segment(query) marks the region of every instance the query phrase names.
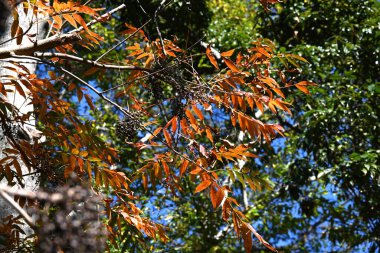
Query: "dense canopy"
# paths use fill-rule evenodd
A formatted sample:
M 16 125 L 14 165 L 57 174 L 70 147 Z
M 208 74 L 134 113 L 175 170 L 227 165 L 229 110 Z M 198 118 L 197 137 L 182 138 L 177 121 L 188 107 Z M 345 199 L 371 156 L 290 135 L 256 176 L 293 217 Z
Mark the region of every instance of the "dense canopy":
M 0 213 L 0 251 L 16 252 L 243 252 L 380 252 L 380 190 L 378 105 L 380 62 L 380 3 L 374 0 L 290 0 L 286 1 L 204 0 L 61 1 L 0 1 L 6 7 L 0 25 L 0 116 L 1 122 L 0 207 L 12 206 L 13 210 Z

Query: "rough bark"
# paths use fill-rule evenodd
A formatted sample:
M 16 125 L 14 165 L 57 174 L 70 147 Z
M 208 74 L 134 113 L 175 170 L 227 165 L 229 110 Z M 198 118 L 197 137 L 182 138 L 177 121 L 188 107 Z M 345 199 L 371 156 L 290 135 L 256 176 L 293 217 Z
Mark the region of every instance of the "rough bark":
M 36 34 L 36 36 L 34 37 L 23 36 L 21 44 L 26 47 L 33 45 L 38 40 L 44 36 L 44 32 L 43 25 L 39 22 L 35 22 L 37 17 L 35 17 L 31 11 L 25 14 L 21 3 L 13 11 L 17 11 L 19 18 L 19 24 L 23 31 L 28 31 L 27 34 Z M 5 88 L 13 91 L 7 93 L 7 98 L 22 114 L 33 111 L 33 106 L 30 102 L 30 99 L 26 99 L 17 92 L 14 86 L 9 85 Z M 9 15 L 5 23 L 2 24 L 4 31 L 0 36 L 0 51 L 5 48 L 15 47 L 19 47 L 16 42 L 16 39 L 11 40 L 11 27 L 14 19 L 12 15 Z M 15 67 L 10 61 L 20 62 L 20 60 L 12 58 L 5 58 L 0 60 L 0 82 L 4 83 L 11 78 L 18 79 L 17 71 L 13 71 L 4 67 L 10 66 Z M 0 219 L 9 215 L 17 216 L 18 214 L 4 199 L 0 198 Z M 38 174 L 33 174 L 35 175 L 24 176 L 23 179 L 24 188 L 30 190 L 36 190 L 38 187 Z M 9 146 L 3 127 L 0 127 L 0 159 L 4 156 L 3 149 Z M 28 69 L 30 73 L 34 73 L 37 66 L 36 62 L 28 59 L 28 63 L 22 63 Z M 22 166 L 22 175 L 31 174 L 31 172 L 24 166 Z M 27 122 L 28 127 L 33 127 L 35 123 L 33 118 Z M 4 178 L 0 183 L 2 185 L 7 184 L 7 180 Z M 23 226 L 24 230 L 28 231 L 29 230 L 28 226 Z M 13 188 L 20 188 L 20 184 L 16 184 Z M 29 38 L 34 38 L 35 40 Z

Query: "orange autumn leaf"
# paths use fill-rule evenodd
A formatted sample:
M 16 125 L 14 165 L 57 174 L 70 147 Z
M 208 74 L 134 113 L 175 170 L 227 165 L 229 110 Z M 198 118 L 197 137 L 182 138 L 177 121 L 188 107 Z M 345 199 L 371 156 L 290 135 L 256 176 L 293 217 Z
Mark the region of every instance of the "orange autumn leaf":
M 227 66 L 229 68 L 234 72 L 240 72 L 240 71 L 230 59 L 226 58 L 223 57 L 223 60 Z
M 206 180 L 204 181 L 197 186 L 194 192 L 195 193 L 201 192 L 202 191 L 209 187 L 211 185 L 211 181 L 210 180 Z
M 223 189 L 219 187 L 213 187 L 215 186 L 211 187 L 210 194 L 211 201 L 214 209 L 217 209 L 219 207 L 223 200 L 225 196 L 224 191 Z
M 206 49 L 206 54 L 208 58 L 214 67 L 219 70 L 219 67 L 217 62 L 213 54 L 212 53 L 210 46 L 209 45 Z
M 172 140 L 171 136 L 167 130 L 165 129 L 163 129 L 164 136 L 167 143 L 171 148 L 172 145 Z
M 235 50 L 236 49 L 234 49 L 224 52 L 223 51 L 220 55 L 224 57 L 228 57 L 232 56 Z

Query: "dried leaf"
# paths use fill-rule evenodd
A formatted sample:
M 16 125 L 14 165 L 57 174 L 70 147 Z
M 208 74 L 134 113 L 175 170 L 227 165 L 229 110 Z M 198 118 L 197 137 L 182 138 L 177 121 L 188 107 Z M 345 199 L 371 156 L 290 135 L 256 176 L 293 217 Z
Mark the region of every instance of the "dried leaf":
M 214 67 L 219 70 L 219 67 L 217 62 L 213 54 L 212 53 L 210 46 L 208 46 L 206 50 L 206 54 L 208 58 Z
M 167 143 L 171 148 L 172 145 L 172 140 L 171 136 L 167 130 L 165 128 L 163 131 L 165 139 Z
M 240 72 L 240 71 L 231 60 L 223 57 L 223 60 L 227 66 L 229 68 L 234 72 Z
M 203 121 L 204 119 L 204 117 L 201 110 L 195 105 L 193 105 L 192 108 L 197 116 L 198 116 L 199 119 Z
M 184 159 L 182 164 L 180 168 L 180 176 L 183 176 L 186 171 L 187 168 L 189 164 L 189 161 L 185 159 Z
M 206 180 L 204 181 L 197 186 L 194 192 L 195 193 L 201 192 L 202 191 L 209 187 L 211 185 L 211 181 L 210 180 Z
M 234 49 L 224 52 L 223 51 L 220 55 L 223 57 L 228 57 L 232 56 L 235 50 L 236 49 Z
M 88 104 L 92 110 L 96 110 L 96 109 L 91 99 L 90 95 L 86 94 L 85 93 L 85 98 Z
M 218 186 L 219 187 L 214 187 L 214 185 L 211 189 L 210 194 L 211 201 L 214 209 L 217 209 L 222 202 L 225 196 L 224 191 L 223 189 Z

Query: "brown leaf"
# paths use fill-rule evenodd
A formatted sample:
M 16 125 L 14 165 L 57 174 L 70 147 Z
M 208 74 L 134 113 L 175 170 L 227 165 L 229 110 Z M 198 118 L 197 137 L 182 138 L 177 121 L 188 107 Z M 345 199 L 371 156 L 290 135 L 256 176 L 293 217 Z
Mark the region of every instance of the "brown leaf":
M 161 160 L 162 166 L 167 177 L 168 175 L 169 177 L 170 172 L 168 164 L 163 160 Z
M 70 24 L 76 28 L 77 28 L 77 24 L 75 20 L 72 16 L 73 15 L 68 14 L 64 14 L 62 15 L 64 19 L 68 21 Z
M 163 131 L 165 139 L 167 143 L 171 148 L 172 145 L 172 139 L 169 133 L 165 128 Z
M 185 113 L 189 120 L 191 124 L 197 125 L 197 122 L 195 118 L 191 112 L 191 111 L 186 109 Z
M 211 131 L 207 128 L 206 129 L 206 135 L 209 140 L 213 143 L 214 143 L 213 138 Z
M 236 49 L 234 49 L 224 52 L 223 51 L 220 55 L 224 57 L 228 57 L 232 56 L 235 50 Z
M 202 191 L 209 187 L 211 185 L 211 181 L 210 180 L 206 180 L 204 181 L 197 186 L 194 192 L 195 193 L 201 192 Z
M 197 116 L 198 116 L 200 120 L 204 120 L 204 117 L 201 110 L 195 105 L 193 105 L 192 108 Z
M 96 110 L 96 109 L 91 99 L 90 95 L 86 94 L 85 93 L 85 98 L 87 102 L 91 109 L 92 110 Z
M 228 67 L 229 68 L 234 72 L 240 72 L 240 71 L 231 60 L 223 57 L 223 60 Z
M 189 161 L 185 159 L 184 160 L 180 168 L 180 176 L 184 176 L 183 175 L 186 171 L 187 168 L 189 164 Z
M 296 89 L 297 88 L 306 94 L 310 94 L 309 90 L 304 86 L 303 85 L 295 84 Z
M 215 68 L 219 70 L 218 64 L 216 60 L 211 51 L 211 49 L 209 45 L 206 50 L 206 54 L 212 64 Z
M 224 191 L 223 189 L 218 186 L 216 187 L 213 186 L 211 189 L 210 194 L 211 201 L 214 209 L 217 209 L 223 200 L 225 196 Z
M 251 234 L 252 234 L 250 230 L 245 226 L 244 227 L 244 222 L 243 225 L 241 229 L 241 234 L 243 239 L 244 245 L 244 246 L 246 253 L 250 253 L 252 250 L 252 238 Z
M 198 167 L 196 168 L 189 173 L 193 175 L 199 174 L 202 170 L 203 172 L 203 169 Z
M 153 134 L 150 139 L 151 139 L 157 136 L 162 129 L 162 127 L 159 127 L 156 129 L 155 130 L 153 133 Z

